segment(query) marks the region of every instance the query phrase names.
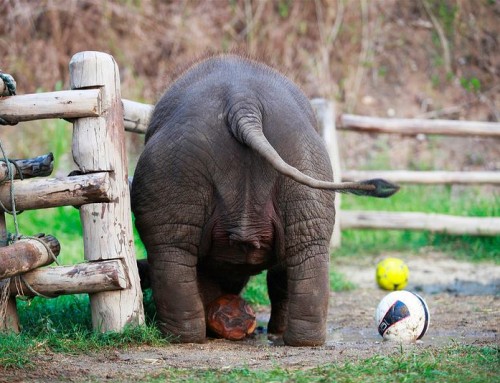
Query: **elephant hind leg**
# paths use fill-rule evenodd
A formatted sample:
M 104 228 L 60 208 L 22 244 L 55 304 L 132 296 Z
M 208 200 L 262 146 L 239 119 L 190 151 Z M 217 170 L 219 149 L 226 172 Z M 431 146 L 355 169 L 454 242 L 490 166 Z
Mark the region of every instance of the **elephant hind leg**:
M 158 326 L 163 334 L 173 338 L 173 342 L 192 343 L 201 343 L 205 341 L 206 334 L 205 327 L 205 314 L 203 304 L 198 291 L 196 276 L 196 256 L 176 248 L 169 247 L 160 252 L 148 255 L 151 267 L 151 285 L 157 312 Z
M 268 292 L 271 303 L 271 315 L 268 327 L 268 333 L 274 335 L 282 335 L 286 329 L 288 318 L 288 300 L 287 281 L 286 270 L 278 266 L 268 270 L 267 279 Z

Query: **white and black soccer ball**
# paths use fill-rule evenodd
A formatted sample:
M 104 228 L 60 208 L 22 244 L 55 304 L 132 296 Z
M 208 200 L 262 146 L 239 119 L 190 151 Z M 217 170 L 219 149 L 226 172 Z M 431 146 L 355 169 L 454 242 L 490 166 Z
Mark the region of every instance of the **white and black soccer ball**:
M 413 342 L 422 338 L 428 329 L 430 321 L 430 316 L 427 304 L 422 297 L 414 293 L 403 290 L 392 292 L 385 296 L 380 302 L 376 310 L 375 316 L 376 324 L 379 333 L 385 340 L 389 340 L 403 342 Z

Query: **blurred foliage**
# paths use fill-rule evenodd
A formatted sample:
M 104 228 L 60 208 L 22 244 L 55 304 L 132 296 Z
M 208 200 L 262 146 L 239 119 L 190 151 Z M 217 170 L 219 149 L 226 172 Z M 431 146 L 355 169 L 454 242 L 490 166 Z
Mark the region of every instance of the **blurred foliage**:
M 288 0 L 257 1 L 253 0 L 106 1 L 90 0 L 73 1 L 56 0 L 8 0 L 0 3 L 2 18 L 0 33 L 1 69 L 17 78 L 18 94 L 69 88 L 68 64 L 73 54 L 86 50 L 98 50 L 113 54 L 120 68 L 122 97 L 153 104 L 174 77 L 189 65 L 210 52 L 239 51 L 261 59 L 278 68 L 298 83 L 310 98 L 323 97 L 335 100 L 338 114 L 347 111 L 368 115 L 407 117 L 431 117 L 498 121 L 498 58 L 500 53 L 497 27 L 500 14 L 500 2 L 485 1 L 467 2 L 456 0 L 425 0 L 443 29 L 451 49 L 452 73 L 445 72 L 441 46 L 434 27 L 422 5 L 424 0 L 404 3 L 394 0 L 372 0 L 364 2 L 339 0 L 292 1 Z M 0 133 L 10 156 L 19 158 L 38 150 L 47 152 L 60 142 L 61 124 L 52 129 L 52 122 L 33 122 L 3 128 Z M 431 165 L 437 169 L 464 170 L 468 165 L 464 158 L 454 153 L 482 153 L 486 167 L 494 171 L 498 166 L 499 148 L 490 141 L 476 141 L 472 146 L 467 139 L 446 138 L 442 140 Z M 362 139 L 353 133 L 342 135 L 341 156 L 344 168 L 353 169 L 368 166 L 381 138 L 364 135 Z M 389 167 L 407 168 L 416 153 L 425 153 L 425 140 L 417 144 L 400 137 L 391 137 L 387 152 Z M 142 148 L 143 137 L 127 133 L 127 145 L 132 172 L 136 159 Z M 63 169 L 71 170 L 71 155 L 55 158 Z M 64 141 L 69 154 L 70 141 Z
M 362 22 L 360 2 L 340 0 L 292 1 L 288 0 L 256 1 L 247 0 L 113 1 L 84 0 L 80 1 L 48 0 L 36 1 L 18 0 L 1 2 L 0 46 L 2 50 L 2 69 L 17 78 L 19 93 L 33 92 L 38 89 L 53 89 L 61 80 L 64 88 L 69 88 L 68 63 L 74 53 L 85 50 L 97 50 L 111 53 L 117 60 L 121 70 L 122 90 L 126 98 L 152 102 L 158 97 L 172 77 L 204 52 L 239 50 L 265 59 L 296 79 L 310 97 L 334 98 L 343 93 L 337 100 L 342 106 L 344 96 L 350 97 L 360 50 L 363 44 L 368 48 L 367 58 L 371 65 L 363 74 L 366 80 L 363 92 L 375 87 L 389 90 L 386 86 L 403 85 L 408 77 L 421 72 L 429 79 L 432 72 L 432 60 L 441 54 L 440 48 L 430 43 L 435 33 L 419 1 L 403 4 L 394 0 L 389 1 L 375 0 L 367 2 L 365 26 Z M 441 24 L 452 47 L 455 72 L 460 77 L 476 74 L 481 83 L 493 87 L 498 73 L 490 64 L 498 52 L 497 20 L 500 10 L 498 2 L 466 2 L 455 0 L 426 0 Z M 382 82 L 377 73 L 379 67 L 384 67 L 387 74 Z M 365 27 L 368 33 L 362 34 Z

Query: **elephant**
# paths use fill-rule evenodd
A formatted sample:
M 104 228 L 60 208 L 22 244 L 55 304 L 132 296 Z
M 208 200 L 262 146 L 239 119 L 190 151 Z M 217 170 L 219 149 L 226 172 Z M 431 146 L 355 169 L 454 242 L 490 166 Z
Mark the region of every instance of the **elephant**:
M 146 248 L 153 298 L 156 306 L 158 325 L 162 333 L 184 343 L 203 343 L 207 336 L 205 310 L 210 302 L 225 294 L 239 294 L 252 276 L 266 270 L 271 310 L 268 332 L 290 346 L 318 346 L 325 342 L 329 293 L 329 244 L 335 218 L 334 197 L 336 191 L 386 198 L 399 188 L 384 180 L 343 183 L 334 183 L 329 157 L 318 131 L 314 114 L 309 101 L 297 85 L 276 70 L 259 61 L 236 54 L 211 55 L 190 66 L 171 84 L 155 106 L 145 137 L 145 147 L 137 163 L 131 188 L 132 208 L 138 233 Z

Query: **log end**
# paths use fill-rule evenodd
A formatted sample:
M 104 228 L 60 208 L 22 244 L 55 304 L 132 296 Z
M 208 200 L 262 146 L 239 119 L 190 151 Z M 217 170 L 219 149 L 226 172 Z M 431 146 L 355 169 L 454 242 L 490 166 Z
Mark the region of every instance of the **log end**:
M 50 235 L 46 235 L 43 233 L 41 233 L 34 236 L 43 242 L 44 244 L 48 246 L 48 247 L 56 257 L 60 254 L 61 246 L 60 247 L 60 242 L 54 236 Z

